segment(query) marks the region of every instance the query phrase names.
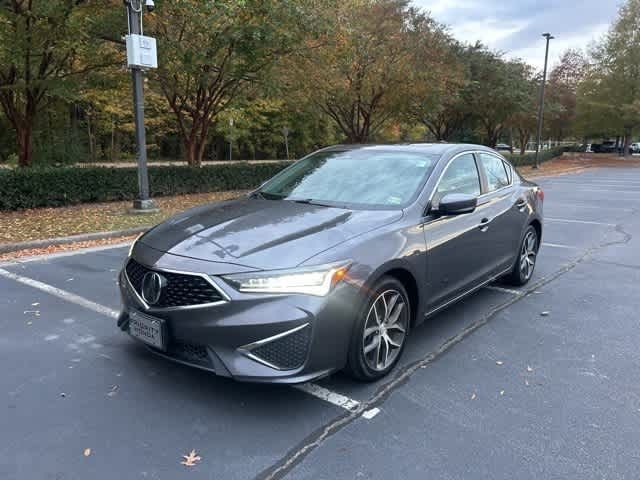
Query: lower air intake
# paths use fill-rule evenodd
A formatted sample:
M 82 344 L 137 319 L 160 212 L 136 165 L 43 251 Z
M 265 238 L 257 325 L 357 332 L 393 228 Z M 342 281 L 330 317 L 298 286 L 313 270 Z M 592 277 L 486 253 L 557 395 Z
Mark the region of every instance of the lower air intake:
M 268 365 L 281 370 L 292 370 L 301 367 L 306 359 L 310 341 L 310 329 L 308 325 L 301 329 L 267 343 L 263 344 L 251 349 L 250 354 L 257 359 Z

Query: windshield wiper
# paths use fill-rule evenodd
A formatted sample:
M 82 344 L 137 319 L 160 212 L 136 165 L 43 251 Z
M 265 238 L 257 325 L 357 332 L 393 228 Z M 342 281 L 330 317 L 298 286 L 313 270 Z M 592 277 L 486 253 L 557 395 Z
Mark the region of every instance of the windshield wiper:
M 319 206 L 329 207 L 333 207 L 333 205 L 326 204 L 313 199 L 289 199 L 292 201 L 296 203 L 312 205 Z

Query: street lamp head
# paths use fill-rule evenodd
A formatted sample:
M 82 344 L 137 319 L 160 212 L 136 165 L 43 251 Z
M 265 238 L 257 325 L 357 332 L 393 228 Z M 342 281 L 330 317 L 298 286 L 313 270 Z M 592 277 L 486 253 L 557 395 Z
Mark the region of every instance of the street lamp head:
M 548 33 L 545 33 L 541 35 L 549 40 L 555 39 L 555 38 L 552 34 Z
M 155 9 L 155 5 L 154 0 L 146 0 L 145 3 L 146 9 L 147 7 L 148 12 L 153 12 Z

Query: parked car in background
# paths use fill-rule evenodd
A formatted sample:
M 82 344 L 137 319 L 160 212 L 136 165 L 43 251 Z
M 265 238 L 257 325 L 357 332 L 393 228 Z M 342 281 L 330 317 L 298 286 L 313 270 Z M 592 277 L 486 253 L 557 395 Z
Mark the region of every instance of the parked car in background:
M 500 151 L 507 151 L 511 152 L 513 149 L 513 147 L 507 144 L 503 143 L 500 143 L 496 145 L 495 150 Z
M 630 147 L 631 152 L 635 154 L 640 153 L 640 143 L 638 142 L 634 143 L 632 143 Z
M 178 215 L 145 233 L 133 244 L 119 279 L 123 308 L 118 321 L 120 328 L 161 356 L 238 380 L 287 383 L 304 382 L 344 369 L 358 380 L 373 381 L 389 373 L 399 360 L 412 329 L 428 317 L 501 276 L 514 285 L 523 285 L 532 278 L 542 234 L 543 193 L 539 186 L 520 177 L 511 164 L 493 150 L 483 146 L 446 144 L 339 146 L 324 149 L 299 160 L 244 198 L 197 207 Z
M 619 150 L 617 149 L 616 142 L 612 141 L 606 141 L 600 144 L 591 144 L 591 151 L 594 153 L 615 153 Z

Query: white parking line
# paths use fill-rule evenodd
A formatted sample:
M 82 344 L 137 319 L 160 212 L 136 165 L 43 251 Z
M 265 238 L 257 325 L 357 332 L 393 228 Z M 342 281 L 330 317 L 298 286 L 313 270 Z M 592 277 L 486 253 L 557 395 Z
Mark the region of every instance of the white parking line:
M 20 283 L 42 291 L 49 294 L 114 319 L 118 317 L 119 313 L 115 310 L 99 304 L 78 295 L 30 278 L 19 275 L 1 268 L 0 269 L 0 276 Z M 294 388 L 339 407 L 347 410 L 352 411 L 358 408 L 359 402 L 343 395 L 332 391 L 318 385 L 311 383 L 295 385 Z
M 493 285 L 488 285 L 483 288 L 487 289 L 500 292 L 518 296 L 522 296 L 523 294 L 522 292 L 514 289 L 511 289 L 500 287 Z
M 578 247 L 576 247 L 567 245 L 544 242 L 543 241 L 542 246 L 554 248 L 570 249 L 574 249 Z
M 597 192 L 601 193 L 603 192 L 610 193 L 635 194 L 637 195 L 640 194 L 640 190 L 628 190 L 608 189 L 572 189 L 569 191 L 574 193 L 591 192 Z
M 341 408 L 351 411 L 355 410 L 359 407 L 360 403 L 355 400 L 338 393 L 332 391 L 313 383 L 304 383 L 306 384 L 294 385 L 293 387 L 299 390 L 316 397 Z
M 570 203 L 554 202 L 550 205 L 545 205 L 545 211 L 550 208 L 557 207 L 564 207 L 562 208 L 570 207 L 590 209 L 595 209 L 600 210 L 609 209 L 614 210 L 620 212 L 632 212 L 635 210 L 631 208 L 619 208 L 615 206 L 599 205 L 590 205 L 578 203 Z
M 88 309 L 109 317 L 114 318 L 118 318 L 118 312 L 105 306 L 96 303 L 72 293 L 44 283 L 30 278 L 15 274 L 4 269 L 0 269 L 0 276 L 10 279 L 23 284 L 40 290 L 69 302 L 74 303 Z
M 596 222 L 594 221 L 579 220 L 569 219 L 553 218 L 545 217 L 545 221 L 560 222 L 571 223 L 586 224 L 603 226 L 614 227 L 616 226 L 616 224 Z

